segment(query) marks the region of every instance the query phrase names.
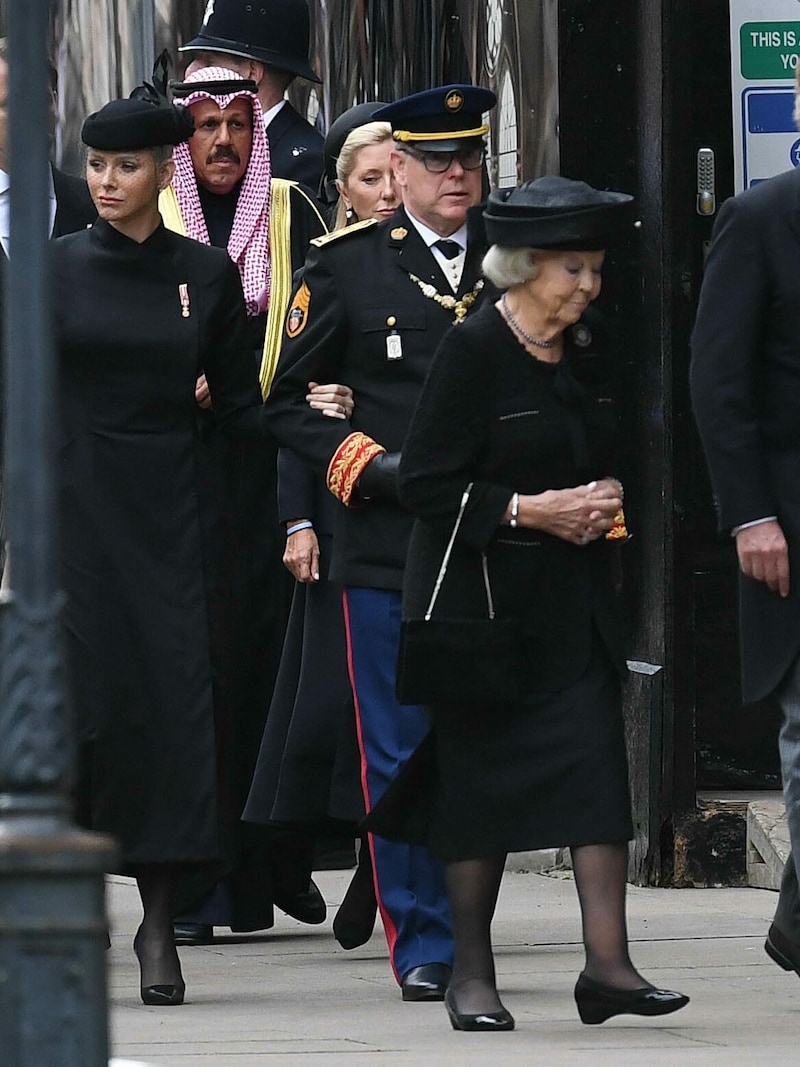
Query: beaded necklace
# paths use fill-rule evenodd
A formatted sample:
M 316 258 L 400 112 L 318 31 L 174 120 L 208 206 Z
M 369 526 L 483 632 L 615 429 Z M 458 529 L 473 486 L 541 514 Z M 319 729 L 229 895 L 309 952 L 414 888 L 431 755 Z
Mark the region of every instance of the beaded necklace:
M 420 278 L 413 274 L 409 273 L 410 279 L 418 285 L 424 296 L 435 301 L 447 310 L 455 312 L 454 324 L 458 325 L 463 321 L 469 310 L 473 306 L 485 284 L 484 280 L 480 279 L 472 290 L 461 298 L 457 298 L 450 294 L 442 295 L 432 284 L 423 282 Z
M 548 341 L 536 339 L 526 332 L 516 320 L 508 307 L 505 292 L 501 297 L 501 304 L 508 322 L 515 331 L 520 336 L 531 345 L 544 349 L 552 349 L 557 343 L 559 339 L 558 337 Z

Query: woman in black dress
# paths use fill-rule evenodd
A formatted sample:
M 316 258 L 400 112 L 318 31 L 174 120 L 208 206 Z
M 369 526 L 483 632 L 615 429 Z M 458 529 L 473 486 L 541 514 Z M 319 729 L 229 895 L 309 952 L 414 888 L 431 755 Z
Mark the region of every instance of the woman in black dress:
M 117 838 L 123 871 L 136 877 L 145 914 L 133 945 L 141 966 L 141 997 L 149 1005 L 182 1004 L 185 987 L 172 936 L 172 901 L 177 875 L 191 866 L 220 861 L 217 758 L 212 687 L 218 680 L 219 657 L 214 643 L 220 513 L 206 450 L 199 434 L 194 382 L 204 370 L 214 397 L 214 419 L 224 434 L 259 439 L 264 435 L 260 392 L 247 334 L 245 306 L 238 271 L 224 249 L 206 247 L 164 229 L 156 199 L 173 175 L 172 146 L 190 138 L 194 124 L 189 111 L 133 98 L 111 102 L 85 121 L 81 137 L 88 146 L 87 179 L 100 218 L 94 227 L 53 243 L 55 325 L 61 377 L 62 566 L 68 599 L 65 615 L 68 658 L 81 757 L 78 805 L 82 821 Z
M 507 852 L 570 845 L 582 916 L 586 962 L 574 993 L 582 1021 L 595 1024 L 622 1012 L 654 1016 L 679 1009 L 689 998 L 650 986 L 629 961 L 625 916 L 627 845 L 632 833 L 619 674 L 624 667 L 610 566 L 609 530 L 617 535 L 623 490 L 616 478 L 616 431 L 606 358 L 583 314 L 599 292 L 603 250 L 609 235 L 630 217 L 631 198 L 557 176 L 491 194 L 484 217 L 490 249 L 483 270 L 504 294 L 446 335 L 438 350 L 403 451 L 400 477 L 402 501 L 417 515 L 407 565 L 403 614 L 418 619 L 425 612 L 466 485 L 473 485 L 435 611 L 440 618 L 487 617 L 480 553 L 485 552 L 497 616 L 516 619 L 529 640 L 520 701 L 499 706 L 438 706 L 431 708 L 437 773 L 428 829 L 430 850 L 445 862 L 455 935 L 455 964 L 445 1003 L 454 1029 L 513 1029 L 496 991 L 490 927 Z

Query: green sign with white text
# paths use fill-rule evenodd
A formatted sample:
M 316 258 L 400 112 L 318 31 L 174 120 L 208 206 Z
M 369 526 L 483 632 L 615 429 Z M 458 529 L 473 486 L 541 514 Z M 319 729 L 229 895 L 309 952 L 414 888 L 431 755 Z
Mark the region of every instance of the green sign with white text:
M 751 22 L 743 24 L 740 29 L 741 74 L 746 80 L 785 79 L 793 77 L 800 55 L 800 22 L 783 22 Z

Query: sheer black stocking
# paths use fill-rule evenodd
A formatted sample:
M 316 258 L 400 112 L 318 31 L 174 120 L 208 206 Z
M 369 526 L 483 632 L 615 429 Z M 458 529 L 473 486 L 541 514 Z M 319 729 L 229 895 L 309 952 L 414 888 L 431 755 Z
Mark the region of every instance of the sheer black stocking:
M 475 1014 L 497 1012 L 503 1008 L 497 992 L 491 941 L 491 927 L 506 857 L 502 854 L 483 858 L 449 863 L 445 870 L 447 888 L 452 916 L 455 945 L 454 969 L 450 985 L 450 995 L 458 1011 L 465 1014 Z
M 178 872 L 176 865 L 160 864 L 139 865 L 135 873 L 143 908 L 143 918 L 134 941 L 134 948 L 140 964 L 142 988 L 153 986 L 175 986 L 181 989 L 184 985 L 178 956 L 173 937 L 173 901 Z
M 356 948 L 368 941 L 374 931 L 377 909 L 377 905 L 370 848 L 366 834 L 360 840 L 358 864 L 333 922 L 333 930 L 336 940 L 346 949 Z
M 629 957 L 625 907 L 628 853 L 626 843 L 614 843 L 575 847 L 571 849 L 574 874 L 581 908 L 583 935 L 586 959 L 584 972 L 588 977 L 617 989 L 627 990 L 641 988 L 649 984 L 635 969 Z

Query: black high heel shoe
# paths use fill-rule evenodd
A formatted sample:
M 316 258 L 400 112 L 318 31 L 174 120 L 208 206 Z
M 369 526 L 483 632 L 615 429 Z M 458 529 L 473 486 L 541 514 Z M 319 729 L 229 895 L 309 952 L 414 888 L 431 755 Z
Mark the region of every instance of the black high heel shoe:
M 444 997 L 444 1003 L 453 1029 L 463 1031 L 512 1031 L 515 1027 L 514 1017 L 504 1008 L 496 1012 L 473 1014 L 461 1013 L 456 1006 L 453 995 L 448 987 Z
M 625 1014 L 653 1017 L 669 1014 L 682 1008 L 689 1003 L 689 997 L 674 991 L 664 990 L 649 986 L 631 990 L 616 989 L 580 974 L 573 992 L 581 1021 L 586 1024 L 599 1024 L 616 1015 Z
M 145 1005 L 156 1006 L 169 1006 L 183 1004 L 185 995 L 185 982 L 181 979 L 177 984 L 155 984 L 147 986 L 141 983 L 140 988 L 141 999 Z M 133 943 L 133 948 L 139 962 L 141 974 L 142 963 L 138 948 L 139 934 L 138 930 Z

